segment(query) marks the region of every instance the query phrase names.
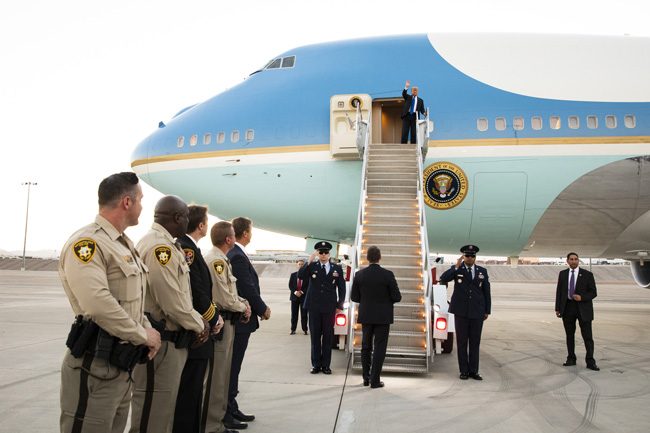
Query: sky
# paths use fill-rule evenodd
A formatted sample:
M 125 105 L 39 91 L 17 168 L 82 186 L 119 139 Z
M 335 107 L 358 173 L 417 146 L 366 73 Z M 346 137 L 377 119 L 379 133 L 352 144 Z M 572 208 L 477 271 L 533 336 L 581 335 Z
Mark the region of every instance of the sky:
M 468 0 L 438 1 L 330 0 L 326 1 L 250 0 L 244 2 L 144 0 L 62 0 L 25 0 L 0 4 L 0 138 L 3 152 L 0 162 L 0 191 L 3 205 L 0 214 L 0 250 L 23 250 L 27 187 L 20 184 L 29 181 L 39 183 L 31 189 L 27 250 L 59 250 L 71 233 L 92 221 L 97 212 L 97 187 L 101 179 L 113 173 L 130 170 L 130 155 L 138 143 L 156 128 L 159 121 L 169 119 L 182 108 L 207 99 L 239 83 L 274 56 L 295 47 L 327 41 L 393 34 L 440 32 L 513 32 L 650 36 L 650 2 L 643 0 L 544 0 Z M 305 240 L 255 229 L 250 250 L 286 249 L 303 250 Z M 139 225 L 126 230 L 136 242 L 150 227 L 156 201 L 163 195 L 143 184 L 145 197 Z M 206 238 L 200 246 L 210 246 Z

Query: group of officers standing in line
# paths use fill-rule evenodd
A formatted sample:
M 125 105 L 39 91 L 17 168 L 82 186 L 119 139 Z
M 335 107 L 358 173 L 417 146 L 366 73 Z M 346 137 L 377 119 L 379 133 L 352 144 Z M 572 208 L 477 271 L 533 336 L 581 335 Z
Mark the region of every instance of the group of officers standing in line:
M 189 206 L 177 196 L 164 196 L 156 205 L 152 228 L 135 247 L 123 230 L 137 224 L 142 208 L 142 190 L 134 172 L 112 174 L 100 183 L 98 191 L 99 212 L 94 222 L 75 232 L 63 247 L 59 267 L 60 277 L 76 318 L 66 341 L 68 347 L 61 367 L 60 432 L 124 432 L 131 407 L 130 432 L 213 432 L 222 433 L 244 428 L 256 417 L 242 413 L 237 404 L 238 378 L 250 336 L 259 326 L 259 320 L 268 320 L 272 312 L 260 296 L 259 279 L 244 250 L 252 236 L 252 221 L 242 217 L 216 223 L 209 232 L 213 248 L 203 256 L 197 242 L 208 234 L 207 207 Z

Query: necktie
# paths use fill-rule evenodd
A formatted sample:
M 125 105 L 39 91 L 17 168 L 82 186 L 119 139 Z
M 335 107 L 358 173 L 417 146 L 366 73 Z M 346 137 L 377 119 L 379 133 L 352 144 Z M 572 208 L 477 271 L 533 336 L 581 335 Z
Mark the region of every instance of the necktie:
M 297 281 L 297 291 L 301 291 L 302 281 L 303 280 L 299 279 Z
M 415 106 L 416 98 L 414 97 L 412 97 L 412 101 L 410 111 L 410 113 L 414 113 L 415 111 Z
M 572 269 L 571 271 L 571 275 L 569 285 L 569 299 L 573 299 L 573 295 L 575 294 L 575 280 L 574 275 L 575 270 Z

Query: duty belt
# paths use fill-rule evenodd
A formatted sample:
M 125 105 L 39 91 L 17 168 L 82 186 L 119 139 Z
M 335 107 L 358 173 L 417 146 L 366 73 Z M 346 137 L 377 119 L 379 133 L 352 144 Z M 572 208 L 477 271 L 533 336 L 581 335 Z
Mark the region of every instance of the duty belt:
M 161 337 L 161 340 L 166 341 L 176 342 L 178 338 L 178 331 L 174 331 L 164 330 L 160 333 Z
M 225 311 L 220 311 L 220 314 L 224 320 L 236 321 L 240 319 L 241 315 L 241 313 L 239 312 Z

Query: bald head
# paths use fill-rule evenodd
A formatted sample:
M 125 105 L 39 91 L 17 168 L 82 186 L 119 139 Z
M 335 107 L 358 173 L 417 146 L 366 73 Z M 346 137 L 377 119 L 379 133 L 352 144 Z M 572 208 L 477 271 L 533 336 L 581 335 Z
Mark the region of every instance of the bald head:
M 179 197 L 171 195 L 161 198 L 156 204 L 154 212 L 154 221 L 164 227 L 172 236 L 177 238 L 183 236 L 186 232 L 189 219 L 189 212 L 187 204 Z

